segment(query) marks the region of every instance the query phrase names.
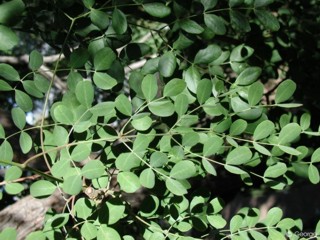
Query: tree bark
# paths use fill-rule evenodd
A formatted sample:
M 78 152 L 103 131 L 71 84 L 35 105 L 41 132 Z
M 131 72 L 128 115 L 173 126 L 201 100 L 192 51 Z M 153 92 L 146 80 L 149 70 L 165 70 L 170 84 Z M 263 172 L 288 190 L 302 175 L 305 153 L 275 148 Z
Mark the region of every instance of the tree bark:
M 4 229 L 9 227 L 17 229 L 17 240 L 25 239 L 28 234 L 32 232 L 37 230 L 42 229 L 44 222 L 45 215 L 49 208 L 53 208 L 57 210 L 61 209 L 65 203 L 64 199 L 59 191 L 56 190 L 50 197 L 43 199 L 37 199 L 30 196 L 25 197 L 13 204 L 7 207 L 0 212 L 0 231 L 4 230 Z

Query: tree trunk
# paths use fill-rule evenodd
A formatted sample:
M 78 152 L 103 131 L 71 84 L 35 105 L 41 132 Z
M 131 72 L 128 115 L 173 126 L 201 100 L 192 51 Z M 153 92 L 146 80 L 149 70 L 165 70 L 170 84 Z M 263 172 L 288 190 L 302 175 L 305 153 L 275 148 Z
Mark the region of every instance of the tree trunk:
M 36 199 L 30 196 L 25 197 L 13 204 L 7 207 L 0 212 L 0 232 L 6 228 L 10 227 L 16 229 L 18 235 L 17 240 L 24 239 L 30 233 L 37 230 L 42 229 L 46 212 L 50 208 L 61 209 L 65 203 L 64 199 L 59 191 L 55 191 L 50 197 L 43 199 Z

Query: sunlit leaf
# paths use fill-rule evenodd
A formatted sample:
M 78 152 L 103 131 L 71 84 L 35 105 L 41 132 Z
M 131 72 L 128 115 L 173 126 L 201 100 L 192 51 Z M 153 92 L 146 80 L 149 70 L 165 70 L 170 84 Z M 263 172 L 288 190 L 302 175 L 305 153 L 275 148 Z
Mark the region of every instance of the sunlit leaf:
M 83 176 L 88 179 L 93 179 L 101 177 L 104 173 L 105 168 L 103 163 L 99 160 L 91 160 L 85 164 L 81 170 Z
M 33 197 L 38 198 L 44 198 L 49 196 L 54 192 L 57 187 L 56 185 L 49 181 L 45 180 L 39 180 L 30 185 L 30 193 Z
M 250 149 L 249 148 L 244 146 L 239 146 L 241 147 L 236 148 L 229 153 L 226 159 L 226 163 L 228 164 L 235 165 L 239 165 L 247 163 L 251 158 L 252 157 L 252 153 Z
M 285 80 L 278 86 L 276 90 L 275 101 L 278 104 L 286 101 L 291 98 L 296 89 L 296 83 L 291 80 Z
M 195 175 L 196 171 L 196 168 L 194 163 L 188 160 L 183 160 L 185 161 L 181 161 L 174 165 L 170 172 L 170 177 L 177 179 L 186 179 L 191 177 Z
M 121 172 L 117 175 L 117 179 L 120 185 L 121 190 L 128 193 L 133 193 L 137 191 L 141 186 L 138 176 L 131 172 Z

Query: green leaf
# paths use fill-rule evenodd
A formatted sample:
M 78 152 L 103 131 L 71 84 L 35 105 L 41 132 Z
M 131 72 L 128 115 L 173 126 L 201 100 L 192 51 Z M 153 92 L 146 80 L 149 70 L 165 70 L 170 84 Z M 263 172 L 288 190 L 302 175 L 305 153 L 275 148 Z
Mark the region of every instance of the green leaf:
M 269 5 L 275 1 L 273 0 L 255 0 L 254 3 L 254 7 L 256 8 L 265 7 L 265 6 Z
M 279 144 L 291 143 L 292 142 L 297 139 L 300 135 L 301 131 L 301 127 L 296 123 L 290 123 L 288 124 L 282 128 L 279 134 Z
M 196 132 L 188 132 L 184 134 L 183 133 L 182 145 L 184 146 L 191 147 L 199 143 L 200 137 L 198 133 Z
M 311 117 L 309 113 L 306 113 L 302 114 L 302 115 L 300 119 L 300 124 L 301 128 L 304 132 L 306 130 L 310 127 L 311 121 Z
M 255 149 L 256 150 L 262 154 L 269 156 L 270 156 L 272 155 L 268 149 L 261 145 L 255 142 L 253 142 L 253 145 Z
M 110 101 L 111 102 L 105 101 L 107 102 L 101 102 L 93 106 L 90 110 L 91 113 L 97 116 L 112 116 L 116 114 L 114 107 L 115 109 L 115 103 Z
M 87 108 L 91 107 L 92 103 L 94 99 L 94 90 L 91 82 L 89 81 L 80 81 L 82 82 L 78 82 L 75 92 L 78 100 L 81 104 Z
M 117 34 L 124 34 L 127 30 L 128 26 L 127 25 L 127 20 L 125 15 L 122 11 L 117 8 L 115 8 L 112 15 L 112 26 L 114 30 Z
M 25 89 L 26 93 L 34 97 L 39 98 L 43 98 L 43 95 L 41 91 L 39 90 L 38 89 L 35 85 L 34 81 L 29 80 L 25 80 L 21 83 L 23 84 L 23 88 Z
M 165 183 L 168 190 L 175 195 L 180 196 L 181 196 L 187 193 L 187 191 L 184 185 L 178 180 L 173 179 L 168 177 Z
M 65 178 L 62 187 L 63 191 L 68 194 L 72 195 L 76 195 L 80 193 L 82 189 L 82 179 L 80 175 L 73 175 Z
M 5 190 L 8 194 L 12 195 L 16 195 L 20 193 L 24 190 L 24 186 L 22 184 L 18 183 L 7 183 L 5 186 Z
M 4 80 L 0 80 L 0 91 L 9 91 L 13 90 L 13 89 L 10 84 L 9 84 L 5 81 Z
M 81 143 L 75 146 L 72 151 L 71 156 L 72 160 L 74 161 L 79 162 L 86 159 L 90 155 L 91 151 L 91 147 L 92 143 L 88 142 L 90 143 Z
M 265 178 L 276 178 L 281 176 L 286 173 L 287 169 L 287 168 L 286 164 L 282 163 L 283 162 L 279 162 L 274 165 L 270 166 L 265 170 L 264 175 Z
M 21 132 L 19 139 L 20 149 L 21 147 L 22 153 L 26 154 L 27 153 L 31 150 L 33 143 L 31 136 L 27 133 L 25 132 Z
M 226 32 L 226 28 L 225 23 L 223 18 L 214 14 L 204 14 L 204 19 L 205 25 L 215 33 L 215 34 L 220 35 L 224 35 Z
M 240 117 L 246 120 L 254 120 L 260 117 L 262 113 L 262 108 L 253 108 L 239 97 L 235 97 L 231 98 L 231 106 L 234 112 Z
M 15 32 L 14 32 L 9 28 L 5 26 L 1 25 L 0 26 L 0 51 L 2 51 L 8 53 L 14 47 L 18 44 L 19 40 L 19 39 Z
M 200 81 L 201 76 L 199 72 L 195 66 L 193 65 L 187 69 L 187 70 L 184 75 L 184 79 L 186 83 L 188 88 L 192 93 L 196 93 L 197 86 L 199 81 Z
M 32 100 L 29 95 L 21 91 L 16 89 L 15 92 L 15 100 L 17 104 L 23 111 L 28 112 L 32 110 L 33 108 L 33 104 Z
M 25 8 L 24 2 L 21 0 L 10 0 L 12 1 L 3 2 L 1 3 L 0 8 L 0 21 L 1 25 L 12 26 L 16 24 L 21 20 L 21 16 Z
M 291 80 L 284 80 L 277 88 L 275 98 L 275 103 L 278 104 L 286 101 L 291 98 L 296 89 L 296 83 Z
M 85 64 L 89 59 L 89 53 L 87 49 L 83 48 L 77 48 L 71 53 L 70 58 L 70 66 L 73 68 L 80 68 L 84 66 Z
M 207 100 L 208 100 L 211 95 L 212 91 L 212 84 L 211 80 L 207 79 L 203 79 L 198 82 L 196 93 L 197 97 L 199 103 L 202 104 Z
M 88 222 L 85 222 L 81 227 L 80 231 L 81 235 L 84 239 L 89 240 L 96 238 L 97 234 L 98 231 L 96 226 L 92 223 Z
M 176 112 L 179 116 L 180 117 L 184 114 L 185 114 L 188 109 L 189 105 L 188 98 L 185 94 L 179 94 L 175 99 L 174 103 L 174 107 Z
M 91 9 L 90 14 L 90 18 L 92 23 L 98 27 L 98 28 L 102 30 L 107 28 L 108 27 L 110 22 L 109 19 L 109 14 L 105 12 L 99 10 L 93 9 Z
M 150 165 L 153 167 L 161 167 L 167 164 L 168 160 L 168 158 L 166 154 L 161 152 L 153 152 L 150 157 Z
M 240 165 L 249 162 L 252 157 L 252 153 L 250 149 L 249 148 L 244 146 L 240 146 L 240 147 L 234 149 L 230 152 L 229 153 L 226 159 L 226 163 L 228 164 L 235 165 Z
M 217 173 L 215 168 L 214 167 L 207 159 L 203 158 L 202 161 L 203 168 L 204 168 L 206 172 L 214 176 L 217 176 Z
M 148 106 L 149 110 L 155 115 L 158 116 L 163 117 L 167 117 L 172 116 L 175 110 L 173 103 L 169 100 L 159 100 L 161 101 L 151 102 Z
M 235 82 L 237 84 L 241 86 L 244 86 L 249 85 L 256 81 L 259 77 L 262 71 L 260 67 L 248 67 L 240 73 L 240 74 L 237 78 Z
M 277 31 L 280 29 L 280 25 L 276 17 L 270 12 L 266 10 L 259 10 L 255 9 L 254 13 L 262 24 L 268 29 L 272 31 Z
M 139 131 L 145 131 L 150 128 L 152 124 L 152 120 L 147 114 L 143 113 L 134 116 L 131 123 L 134 128 Z
M 223 144 L 223 141 L 221 137 L 215 135 L 213 136 L 209 136 L 205 142 L 204 141 L 203 152 L 203 156 L 210 156 L 215 154 L 219 151 Z
M 318 235 L 320 235 L 320 220 L 318 220 L 318 221 L 315 228 L 315 233 Z
M 100 227 L 97 234 L 97 240 L 104 240 L 108 239 L 117 240 L 121 240 L 121 238 L 118 232 L 114 229 L 105 225 L 100 225 Z
M 217 229 L 221 229 L 225 227 L 227 223 L 225 219 L 219 214 L 214 214 L 216 215 L 207 215 L 207 219 L 211 226 L 212 226 Z
M 141 186 L 138 176 L 131 172 L 121 172 L 117 175 L 117 179 L 119 183 L 121 190 L 128 193 L 133 193 L 137 191 Z
M 45 198 L 49 196 L 54 192 L 57 187 L 55 184 L 46 180 L 39 180 L 31 184 L 30 189 L 30 193 L 33 197 L 38 198 Z
M 269 233 L 268 239 L 286 240 L 286 238 L 284 234 L 280 232 L 275 229 L 271 228 L 268 228 L 268 235 Z
M 115 100 L 115 106 L 118 111 L 127 116 L 131 116 L 132 114 L 132 105 L 128 97 L 123 94 L 119 94 Z
M 246 129 L 248 125 L 246 121 L 242 119 L 239 119 L 237 120 L 231 124 L 230 129 L 229 131 L 231 136 L 236 136 L 242 134 Z
M 103 163 L 99 160 L 92 160 L 88 162 L 87 162 L 81 170 L 83 176 L 88 179 L 93 179 L 101 177 L 104 173 L 105 168 Z
M 171 169 L 170 173 L 170 177 L 173 178 L 180 180 L 185 179 L 192 177 L 196 174 L 196 168 L 194 163 L 188 160 L 184 160 L 175 164 L 173 168 Z
M 1 76 L 7 80 L 12 81 L 19 81 L 20 79 L 19 73 L 11 66 L 7 64 L 1 63 L 0 66 L 0 76 Z
M 239 45 L 233 49 L 230 55 L 230 61 L 235 62 L 241 62 L 246 60 L 254 53 L 254 49 L 248 46 L 243 45 L 245 44 L 240 44 L 242 45 Z
M 228 0 L 230 8 L 231 7 L 232 8 L 240 5 L 244 3 L 244 0 Z
M 320 148 L 317 148 L 312 154 L 311 158 L 311 162 L 313 163 L 320 162 Z
M 308 175 L 310 182 L 314 184 L 318 184 L 320 181 L 319 171 L 317 167 L 311 164 L 310 164 L 308 168 Z
M 182 29 L 187 32 L 191 34 L 201 34 L 204 30 L 204 28 L 200 26 L 197 22 L 193 21 L 194 20 L 186 19 L 188 20 L 184 20 L 180 22 L 180 25 L 181 29 Z
M 296 225 L 294 220 L 290 218 L 285 218 L 281 220 L 276 226 L 280 228 L 289 229 L 293 228 Z
M 34 50 L 30 53 L 29 58 L 29 66 L 32 70 L 36 70 L 40 68 L 43 63 L 43 57 L 39 51 L 35 50 Z
M 287 103 L 283 104 L 276 104 L 277 107 L 288 108 L 297 108 L 303 106 L 302 104 L 294 103 Z
M 302 153 L 294 148 L 288 146 L 282 145 L 277 146 L 283 151 L 291 155 L 299 155 Z
M 142 91 L 147 101 L 149 101 L 149 102 L 155 98 L 157 94 L 158 90 L 158 85 L 156 76 L 152 74 L 149 74 L 145 76 L 142 81 L 141 86 Z
M 116 84 L 117 86 L 117 80 L 110 76 L 109 74 L 105 73 L 95 72 L 93 76 L 93 80 L 96 86 L 101 89 L 105 90 L 109 90 L 113 88 Z
M 218 45 L 214 44 L 212 44 L 210 45 L 204 49 L 199 50 L 196 55 L 194 59 L 194 63 L 197 64 L 206 64 L 210 63 L 218 58 L 222 54 L 222 50 L 221 49 Z
M 186 87 L 186 83 L 181 79 L 174 78 L 167 83 L 164 88 L 163 95 L 166 97 L 176 96 L 180 94 Z
M 116 168 L 122 171 L 130 171 L 130 170 L 139 166 L 140 166 L 141 162 L 140 158 L 138 153 L 131 152 L 129 153 L 121 153 L 117 158 L 115 162 L 116 166 Z
M 252 239 L 267 240 L 267 237 L 260 232 L 256 231 L 257 230 L 253 230 L 249 232 L 251 233 L 249 234 L 254 238 Z
M 242 32 L 250 32 L 251 29 L 249 21 L 245 15 L 239 11 L 235 10 L 231 10 L 229 11 L 231 24 L 235 27 L 234 28 Z
M 10 227 L 5 227 L 7 228 L 3 229 L 3 231 L 1 231 L 0 235 L 0 239 L 4 239 L 4 240 L 6 239 L 8 240 L 11 239 L 9 240 L 13 239 L 11 240 L 17 239 L 17 233 L 16 229 Z
M 7 140 L 5 140 L 1 143 L 0 148 L 0 152 L 1 160 L 8 161 L 6 162 L 11 162 L 13 158 L 13 150 L 10 144 Z
M 100 211 L 101 216 L 105 217 L 106 213 L 107 212 L 109 213 L 108 220 L 105 222 L 109 225 L 115 224 L 116 223 L 125 216 L 126 216 L 125 212 L 126 208 L 126 206 L 124 205 L 122 200 L 118 198 L 112 198 L 114 199 L 109 199 L 106 203 L 107 211 L 105 211 Z
M 82 219 L 86 219 L 91 215 L 94 208 L 94 203 L 92 200 L 85 198 L 79 198 L 76 202 L 74 206 L 75 213 L 77 217 Z
M 169 77 L 172 76 L 176 68 L 176 62 L 177 62 L 175 54 L 171 51 L 167 52 L 160 57 L 159 64 L 158 66 L 160 74 L 165 77 Z
M 265 226 L 271 227 L 278 223 L 281 219 L 283 215 L 283 213 L 281 209 L 277 207 L 272 207 L 268 212 L 266 218 L 262 221 L 267 225 Z
M 216 0 L 201 0 L 201 2 L 203 6 L 205 11 L 211 9 L 215 7 L 218 1 Z
M 116 59 L 117 56 L 116 55 L 112 49 L 108 47 L 106 47 L 104 48 L 99 50 L 94 56 L 94 66 L 96 71 L 99 71 L 108 70 Z
M 234 233 L 240 229 L 243 223 L 243 218 L 239 215 L 235 215 L 231 218 L 230 223 L 230 232 L 233 233 Z
M 50 81 L 43 76 L 38 74 L 34 74 L 34 83 L 37 89 L 43 93 L 45 93 L 49 90 L 50 86 Z
M 2 125 L 0 123 L 0 139 L 5 138 L 5 131 Z
M 151 3 L 143 4 L 143 6 L 144 10 L 150 15 L 155 17 L 162 18 L 166 17 L 167 16 L 171 13 L 171 9 L 167 6 L 162 3 L 158 2 L 153 2 L 155 3 Z
M 254 131 L 253 138 L 256 141 L 263 139 L 267 137 L 271 134 L 273 133 L 275 128 L 274 123 L 269 120 L 265 120 L 258 124 L 258 125 Z
M 49 226 L 50 228 L 54 228 L 58 229 L 66 225 L 69 220 L 69 213 L 57 213 L 52 217 L 48 216 L 49 218 L 46 222 L 46 226 Z
M 71 125 L 76 121 L 74 112 L 69 110 L 71 109 L 70 108 L 64 105 L 60 104 L 54 108 L 54 116 L 57 121 L 63 124 Z
M 264 90 L 264 86 L 261 82 L 257 81 L 251 85 L 250 86 L 248 90 L 248 103 L 252 106 L 254 106 L 260 102 L 263 96 Z
M 160 202 L 157 196 L 150 194 L 143 199 L 143 201 L 140 208 L 139 214 L 142 216 L 147 218 L 155 215 L 159 207 L 160 203 Z
M 7 182 L 14 180 L 15 180 L 21 177 L 23 172 L 22 171 L 19 167 L 15 166 L 12 166 L 8 168 L 5 173 L 5 178 L 3 179 Z
M 187 38 L 184 34 L 180 32 L 179 35 L 178 39 L 173 43 L 173 48 L 177 50 L 181 50 L 186 48 L 193 44 L 194 41 L 189 39 L 190 38 Z
M 12 119 L 15 125 L 16 126 L 21 130 L 25 127 L 26 123 L 26 117 L 25 113 L 21 108 L 17 107 L 13 108 L 12 107 L 11 113 Z
M 45 235 L 42 231 L 38 230 L 40 231 L 36 231 L 29 233 L 31 234 L 28 234 L 25 240 L 46 240 L 46 236 Z
M 146 169 L 144 169 L 141 173 L 139 178 L 140 180 L 141 185 L 147 188 L 152 189 L 155 185 L 155 175 L 152 169 L 148 168 Z

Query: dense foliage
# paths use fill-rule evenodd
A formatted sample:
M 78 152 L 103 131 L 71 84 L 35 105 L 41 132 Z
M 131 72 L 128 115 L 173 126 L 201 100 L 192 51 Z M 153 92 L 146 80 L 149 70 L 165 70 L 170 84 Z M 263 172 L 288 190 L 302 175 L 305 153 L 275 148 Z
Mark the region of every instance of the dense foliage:
M 16 130 L 9 134 L 0 124 L 0 164 L 6 166 L 4 194 L 17 195 L 27 191 L 36 198 L 46 198 L 58 189 L 66 195 L 66 205 L 63 212 L 48 212 L 43 230 L 32 233 L 26 239 L 126 239 L 287 239 L 300 239 L 294 232 L 303 231 L 303 224 L 299 219 L 282 218 L 282 210 L 277 207 L 270 209 L 265 219 L 261 219 L 258 208 L 243 208 L 227 222 L 221 214 L 225 200 L 207 184 L 223 173 L 236 176 L 235 180 L 248 189 L 255 187 L 283 190 L 301 179 L 308 179 L 310 184 L 319 184 L 320 149 L 311 143 L 320 135 L 317 126 L 311 125 L 311 113 L 293 98 L 299 80 L 299 56 L 308 57 L 312 62 L 319 58 L 319 43 L 312 36 L 319 21 L 315 20 L 319 7 L 315 1 L 229 0 L 199 0 L 145 1 L 55 0 L 2 1 L 0 8 L 0 52 L 18 59 L 20 55 L 28 54 L 27 66 L 10 63 L 0 63 L 0 86 L 2 106 L 10 111 Z M 17 143 L 25 158 L 22 162 L 12 161 Z M 302 39 L 308 39 L 314 55 L 300 47 Z M 4 240 L 16 234 L 12 228 L 0 233 Z M 40 175 L 33 180 L 25 182 L 17 181 L 27 174 Z M 138 195 L 142 196 L 142 202 L 134 203 Z M 320 235 L 320 223 L 313 232 Z M 303 11 L 305 23 L 298 18 Z

